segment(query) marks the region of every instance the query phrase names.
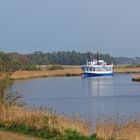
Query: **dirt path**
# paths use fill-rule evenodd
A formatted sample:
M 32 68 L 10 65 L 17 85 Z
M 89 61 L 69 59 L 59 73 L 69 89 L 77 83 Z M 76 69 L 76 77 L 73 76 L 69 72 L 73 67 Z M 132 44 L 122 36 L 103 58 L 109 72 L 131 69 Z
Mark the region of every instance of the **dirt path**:
M 0 140 L 42 140 L 38 138 L 35 138 L 29 136 L 26 136 L 21 134 L 9 132 L 0 131 Z

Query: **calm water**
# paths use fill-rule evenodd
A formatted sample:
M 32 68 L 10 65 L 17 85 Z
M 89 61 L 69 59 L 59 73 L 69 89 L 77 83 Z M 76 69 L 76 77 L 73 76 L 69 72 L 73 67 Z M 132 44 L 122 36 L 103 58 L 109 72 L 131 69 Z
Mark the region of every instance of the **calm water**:
M 95 119 L 99 113 L 107 115 L 114 115 L 116 114 L 128 116 L 140 112 L 140 83 L 131 81 L 132 74 L 116 74 L 115 76 L 111 77 L 84 78 L 80 77 L 70 77 L 42 78 L 27 80 L 19 80 L 15 82 L 14 88 L 22 93 L 23 96 L 27 104 L 42 106 L 40 105 L 48 106 L 54 108 L 58 112 L 67 114 L 80 113 L 81 116 L 91 119 Z

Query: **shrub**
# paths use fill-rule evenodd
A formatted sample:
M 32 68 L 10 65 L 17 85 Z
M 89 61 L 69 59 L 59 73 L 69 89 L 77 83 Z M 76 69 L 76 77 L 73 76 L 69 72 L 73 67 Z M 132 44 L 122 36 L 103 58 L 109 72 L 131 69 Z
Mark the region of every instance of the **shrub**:
M 54 65 L 50 67 L 49 70 L 60 70 L 64 69 L 64 67 L 60 65 Z
M 16 104 L 21 105 L 23 103 L 22 100 L 22 96 L 16 91 L 12 91 L 12 87 L 13 81 L 11 79 L 11 74 L 13 73 L 9 72 L 1 72 L 0 75 L 0 103 L 3 104 Z

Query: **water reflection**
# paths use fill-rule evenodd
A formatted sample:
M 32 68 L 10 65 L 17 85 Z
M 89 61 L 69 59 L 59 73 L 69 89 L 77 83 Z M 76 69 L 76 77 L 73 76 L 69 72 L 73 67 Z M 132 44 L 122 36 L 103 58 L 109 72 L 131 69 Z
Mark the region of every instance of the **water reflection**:
M 93 78 L 87 78 L 83 80 L 83 89 L 87 94 L 89 98 L 88 105 L 89 115 L 92 120 L 96 120 L 96 119 L 100 113 L 101 113 L 105 114 L 109 112 L 109 113 L 113 112 L 114 108 L 117 108 L 115 103 L 112 99 L 111 103 L 109 100 L 108 102 L 108 97 L 113 97 L 114 95 L 114 82 L 113 77 L 95 77 Z
M 108 96 L 113 96 L 114 91 L 113 93 L 114 86 L 112 85 L 114 85 L 113 82 L 113 77 L 95 77 L 93 78 L 88 78 L 84 79 L 84 84 L 83 82 L 84 86 L 82 87 L 86 88 L 87 92 L 89 97 L 93 97 Z

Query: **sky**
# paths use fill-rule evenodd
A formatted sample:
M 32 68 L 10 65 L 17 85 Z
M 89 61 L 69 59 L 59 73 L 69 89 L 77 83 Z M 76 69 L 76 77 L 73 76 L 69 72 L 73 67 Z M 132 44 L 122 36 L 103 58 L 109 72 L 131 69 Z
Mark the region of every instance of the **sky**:
M 0 0 L 0 51 L 10 52 L 31 53 L 35 51 L 49 52 L 56 51 L 63 51 L 72 50 L 76 51 L 85 52 L 89 51 L 94 52 L 108 53 L 113 56 L 124 56 L 131 57 L 140 56 L 140 0 Z

